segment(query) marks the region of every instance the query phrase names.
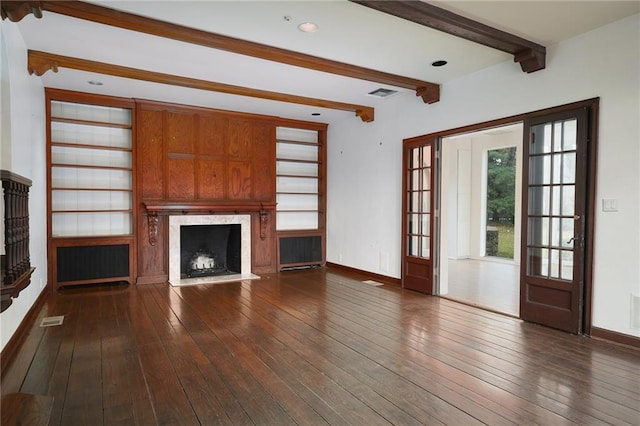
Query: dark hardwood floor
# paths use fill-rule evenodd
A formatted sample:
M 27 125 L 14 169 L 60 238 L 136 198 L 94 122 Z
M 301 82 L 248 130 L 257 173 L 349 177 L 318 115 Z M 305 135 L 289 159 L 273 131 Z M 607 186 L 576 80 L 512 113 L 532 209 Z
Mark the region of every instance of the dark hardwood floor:
M 286 272 L 247 282 L 173 288 L 166 284 L 74 289 L 49 297 L 14 361 L 3 370 L 2 394 L 18 392 L 54 397 L 50 425 L 93 425 L 298 424 L 409 425 L 416 424 L 488 425 L 640 424 L 640 351 L 583 337 L 567 334 L 437 297 L 431 297 L 389 286 L 376 287 L 361 283 L 357 277 L 325 269 Z M 43 316 L 65 315 L 63 326 L 39 328 Z

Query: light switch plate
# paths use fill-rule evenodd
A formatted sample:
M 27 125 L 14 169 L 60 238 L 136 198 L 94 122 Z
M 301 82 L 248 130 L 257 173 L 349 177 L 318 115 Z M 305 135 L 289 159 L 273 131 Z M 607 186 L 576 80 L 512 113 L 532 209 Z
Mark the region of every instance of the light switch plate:
M 602 211 L 605 212 L 614 212 L 618 211 L 618 200 L 616 199 L 602 199 Z

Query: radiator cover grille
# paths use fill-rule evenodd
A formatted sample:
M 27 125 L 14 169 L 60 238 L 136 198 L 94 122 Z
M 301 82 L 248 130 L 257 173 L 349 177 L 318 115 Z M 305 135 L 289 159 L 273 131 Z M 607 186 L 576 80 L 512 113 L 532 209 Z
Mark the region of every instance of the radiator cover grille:
M 280 250 L 280 265 L 301 264 L 309 263 L 307 264 L 322 262 L 322 241 L 321 236 L 298 236 L 294 237 L 283 237 L 279 238 Z
M 105 279 L 129 276 L 129 244 L 122 244 L 120 245 L 102 245 L 96 246 L 62 247 L 57 247 L 57 281 L 61 283 L 75 281 Z

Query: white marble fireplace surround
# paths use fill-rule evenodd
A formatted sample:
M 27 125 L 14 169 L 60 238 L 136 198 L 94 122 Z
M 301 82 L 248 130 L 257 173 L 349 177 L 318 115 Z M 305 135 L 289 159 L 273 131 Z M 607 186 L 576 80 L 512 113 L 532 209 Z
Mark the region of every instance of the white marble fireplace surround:
M 169 283 L 173 286 L 178 286 L 214 283 L 218 283 L 261 278 L 251 273 L 251 215 L 171 215 L 169 218 Z M 181 279 L 180 275 L 180 227 L 190 225 L 226 225 L 229 224 L 241 224 L 241 273 L 239 274 Z

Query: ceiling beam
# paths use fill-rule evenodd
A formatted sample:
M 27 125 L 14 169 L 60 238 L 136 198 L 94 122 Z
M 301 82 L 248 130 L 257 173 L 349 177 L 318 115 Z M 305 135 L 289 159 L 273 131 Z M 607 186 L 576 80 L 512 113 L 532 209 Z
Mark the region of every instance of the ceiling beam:
M 279 48 L 195 29 L 180 25 L 141 16 L 93 4 L 77 1 L 26 1 L 12 2 L 2 1 L 2 18 L 8 17 L 12 20 L 19 20 L 32 9 L 34 15 L 46 11 L 125 29 L 235 53 L 319 71 L 413 90 L 428 104 L 438 102 L 440 98 L 440 88 L 439 84 L 429 82 L 366 68 Z M 6 3 L 13 4 L 7 8 Z
M 27 14 L 33 13 L 36 18 L 42 18 L 42 6 L 41 1 L 2 1 L 0 8 L 0 15 L 2 20 L 9 19 L 13 22 L 17 22 L 23 19 Z
M 477 43 L 514 55 L 514 61 L 519 63 L 523 71 L 529 73 L 544 69 L 546 64 L 546 48 L 541 45 L 462 16 L 419 0 L 350 0 L 351 2 L 425 26 Z
M 374 120 L 374 107 L 299 96 L 232 85 L 139 69 L 83 59 L 59 55 L 38 51 L 28 50 L 28 73 L 40 76 L 50 70 L 57 72 L 59 67 L 138 80 L 229 94 L 311 106 L 353 112 L 365 122 L 370 122 Z

